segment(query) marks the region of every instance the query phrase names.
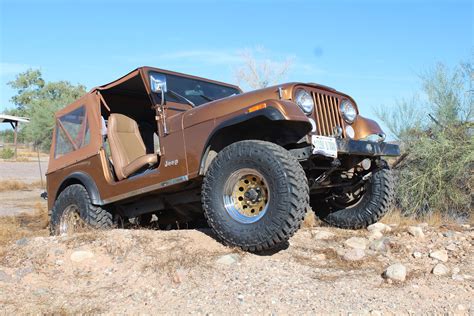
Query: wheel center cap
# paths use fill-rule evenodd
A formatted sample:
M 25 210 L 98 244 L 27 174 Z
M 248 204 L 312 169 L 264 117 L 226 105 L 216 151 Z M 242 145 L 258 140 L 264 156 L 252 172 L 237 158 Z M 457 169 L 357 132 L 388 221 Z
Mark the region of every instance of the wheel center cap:
M 244 196 L 253 203 L 257 202 L 260 195 L 260 193 L 258 189 L 251 188 L 245 192 Z

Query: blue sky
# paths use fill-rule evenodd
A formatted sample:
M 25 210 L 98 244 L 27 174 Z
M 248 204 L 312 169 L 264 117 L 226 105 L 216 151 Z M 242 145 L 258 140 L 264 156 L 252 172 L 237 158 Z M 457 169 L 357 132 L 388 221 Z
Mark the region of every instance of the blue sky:
M 241 61 L 238 54 L 244 50 L 263 46 L 265 52 L 259 55 L 282 61 L 290 57 L 294 63 L 285 81 L 316 82 L 334 87 L 353 96 L 364 116 L 373 116 L 373 108 L 380 105 L 392 107 L 397 99 L 408 98 L 419 89 L 418 75 L 440 61 L 454 67 L 458 62 L 469 60 L 473 53 L 473 1 L 382 1 L 278 1 L 79 1 L 50 1 L 0 0 L 0 111 L 13 106 L 9 100 L 14 93 L 5 83 L 15 78 L 15 74 L 30 67 L 42 69 L 45 80 L 65 80 L 86 85 L 88 89 L 111 81 L 141 65 L 149 65 L 235 83 L 234 71 Z

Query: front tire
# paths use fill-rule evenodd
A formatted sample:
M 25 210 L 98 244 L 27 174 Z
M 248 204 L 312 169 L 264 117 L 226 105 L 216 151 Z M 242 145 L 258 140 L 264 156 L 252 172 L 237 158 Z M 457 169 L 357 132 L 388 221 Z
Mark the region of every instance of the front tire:
M 380 169 L 374 170 L 371 177 L 367 180 L 363 188 L 364 192 L 358 200 L 346 203 L 341 203 L 336 196 L 326 197 L 319 195 L 312 195 L 310 198 L 310 205 L 317 216 L 324 222 L 332 226 L 347 229 L 358 229 L 365 228 L 381 219 L 389 210 L 393 199 L 393 179 L 391 171 L 386 163 Z
M 236 246 L 248 251 L 260 251 L 273 248 L 288 241 L 300 226 L 305 214 L 308 203 L 309 191 L 305 174 L 299 162 L 285 149 L 275 144 L 269 142 L 253 140 L 235 142 L 223 149 L 211 163 L 204 179 L 202 189 L 202 202 L 205 216 L 210 226 L 221 240 L 227 245 Z
M 54 204 L 51 216 L 50 227 L 50 231 L 52 235 L 61 235 L 74 233 L 83 231 L 88 228 L 103 229 L 110 229 L 113 225 L 113 217 L 112 213 L 103 208 L 92 204 L 87 190 L 81 184 L 74 184 L 65 188 L 60 194 Z

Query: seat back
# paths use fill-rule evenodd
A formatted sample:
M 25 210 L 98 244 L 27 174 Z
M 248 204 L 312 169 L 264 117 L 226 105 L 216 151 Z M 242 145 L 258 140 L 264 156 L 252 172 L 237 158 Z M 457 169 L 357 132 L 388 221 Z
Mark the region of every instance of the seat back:
M 127 177 L 126 173 L 124 172 L 124 168 L 137 158 L 146 155 L 146 149 L 137 124 L 134 120 L 124 115 L 115 113 L 109 116 L 107 134 L 109 141 L 111 154 L 115 171 L 119 181 Z

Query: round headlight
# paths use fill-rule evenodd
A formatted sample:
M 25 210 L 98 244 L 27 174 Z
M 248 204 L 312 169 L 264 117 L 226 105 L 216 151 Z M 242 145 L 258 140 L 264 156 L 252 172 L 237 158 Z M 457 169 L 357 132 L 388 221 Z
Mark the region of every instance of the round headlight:
M 342 116 L 347 123 L 353 123 L 357 115 L 357 112 L 355 107 L 350 101 L 346 100 L 345 100 L 341 103 L 340 107 L 340 111 Z
M 314 106 L 314 102 L 312 97 L 310 93 L 303 89 L 300 89 L 296 91 L 295 96 L 295 103 L 301 108 L 304 113 L 308 115 L 312 113 Z

